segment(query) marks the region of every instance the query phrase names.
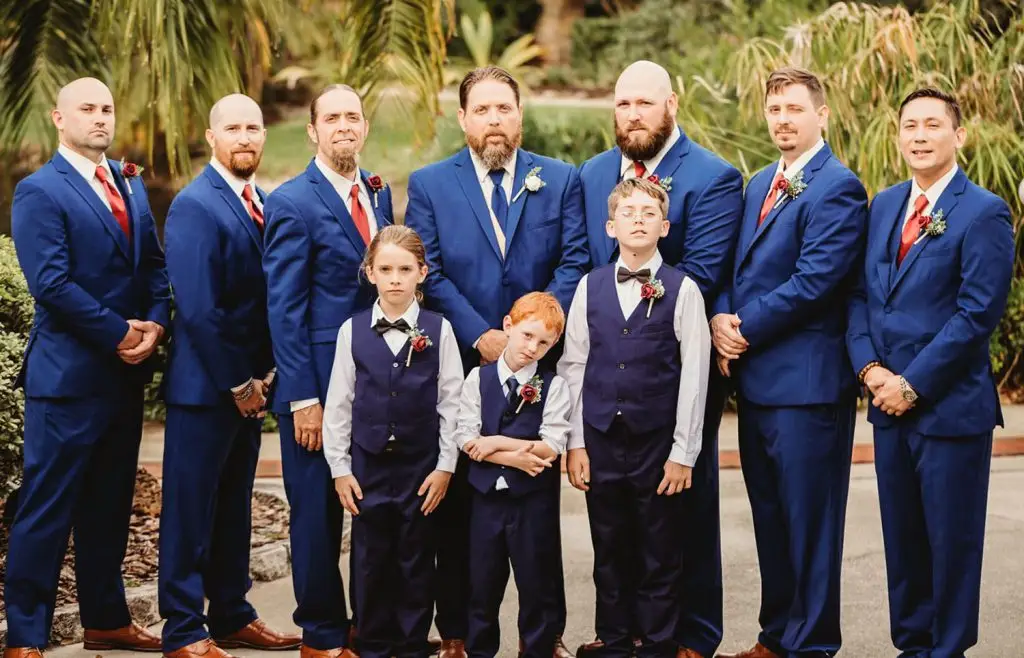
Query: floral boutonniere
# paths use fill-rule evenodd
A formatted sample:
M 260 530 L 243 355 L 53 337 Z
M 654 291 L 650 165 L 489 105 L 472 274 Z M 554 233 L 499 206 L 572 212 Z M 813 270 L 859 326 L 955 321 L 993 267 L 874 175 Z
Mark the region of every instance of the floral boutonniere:
M 790 180 L 784 178 L 779 181 L 778 188 L 787 198 L 794 200 L 806 189 L 807 185 L 803 179 L 803 171 L 800 171 Z
M 925 217 L 923 226 L 924 234 L 929 237 L 939 237 L 945 233 L 947 226 L 944 216 L 943 209 L 939 209 L 933 214 Z
M 526 403 L 534 404 L 538 402 L 542 399 L 542 394 L 543 382 L 540 375 L 534 375 L 529 381 L 520 388 L 519 393 L 521 400 L 517 408 L 516 413 L 518 414 Z
M 649 181 L 655 184 L 660 186 L 666 193 L 671 191 L 672 187 L 671 185 L 672 181 L 672 177 L 666 177 L 665 179 L 661 179 L 655 174 L 651 174 L 648 178 Z
M 144 168 L 132 162 L 128 162 L 125 158 L 121 158 L 120 164 L 122 176 L 126 179 L 126 185 L 130 194 L 134 194 L 133 193 L 130 183 L 130 179 L 140 176 L 144 169 Z
M 542 169 L 543 168 L 538 166 L 530 170 L 526 175 L 524 179 L 523 185 L 513 198 L 512 201 L 513 204 L 524 191 L 528 191 L 532 193 L 537 192 L 547 184 L 540 178 L 539 174 Z
M 646 317 L 649 318 L 654 301 L 663 297 L 665 293 L 664 284 L 658 279 L 653 279 L 641 286 L 641 298 L 648 300 L 648 307 Z
M 433 345 L 433 343 L 429 336 L 423 333 L 417 326 L 414 325 L 406 332 L 409 337 L 410 348 L 409 349 L 406 362 L 408 368 L 411 362 L 411 357 L 413 352 L 422 352 L 429 347 Z
M 365 179 L 368 185 L 373 192 L 374 198 L 374 207 L 378 208 L 378 193 L 384 190 L 387 184 L 382 179 L 379 175 L 374 174 Z

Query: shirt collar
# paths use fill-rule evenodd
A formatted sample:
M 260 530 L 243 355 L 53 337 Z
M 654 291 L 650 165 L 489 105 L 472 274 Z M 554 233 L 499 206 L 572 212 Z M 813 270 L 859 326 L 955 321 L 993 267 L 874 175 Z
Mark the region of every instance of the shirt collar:
M 912 209 L 915 200 L 923 193 L 928 200 L 928 204 L 924 210 L 927 215 L 935 205 L 942 194 L 958 171 L 958 166 L 955 162 L 953 167 L 930 187 L 927 191 L 923 191 L 920 187 L 916 178 L 912 178 L 912 188 L 909 205 Z
M 408 323 L 410 327 L 415 327 L 417 322 L 420 309 L 418 302 L 414 299 L 410 305 L 402 315 L 394 320 L 403 319 Z M 373 304 L 371 314 L 371 326 L 375 325 L 378 320 L 386 317 L 384 312 L 380 305 L 379 297 Z
M 676 125 L 675 128 L 670 134 L 666 142 L 657 154 L 651 159 L 644 162 L 648 175 L 653 175 L 660 163 L 668 152 L 680 138 L 680 128 Z M 620 169 L 620 177 L 624 177 L 627 172 L 633 169 L 633 161 L 624 154 L 621 156 Z
M 638 271 L 646 268 L 650 270 L 652 278 L 656 277 L 657 272 L 663 263 L 663 258 L 659 251 L 656 249 L 654 255 L 644 264 L 637 268 Z M 619 266 L 629 269 L 620 255 L 616 263 L 616 272 Z
M 536 374 L 538 366 L 536 361 L 522 368 L 518 372 L 513 373 L 507 364 L 505 358 L 504 350 L 497 360 L 497 369 L 500 382 L 503 388 L 509 377 L 515 376 L 518 383 L 521 385 L 526 383 Z
M 250 176 L 248 180 L 239 178 L 218 160 L 214 156 L 210 161 L 211 166 L 224 180 L 236 195 L 241 197 L 246 184 L 251 185 L 253 195 L 258 197 L 256 190 L 255 175 Z
M 823 138 L 819 138 L 818 142 L 807 151 L 796 159 L 789 167 L 785 167 L 784 161 L 781 157 L 777 165 L 776 176 L 781 172 L 787 180 L 792 181 L 802 170 L 824 147 L 825 143 Z
M 106 169 L 109 176 L 112 173 L 108 162 L 105 155 L 101 157 L 100 163 L 93 162 L 86 157 L 72 150 L 64 144 L 58 145 L 58 153 L 87 181 L 91 181 L 94 179 L 97 166 L 100 166 Z
M 327 180 L 337 191 L 343 200 L 347 200 L 351 192 L 352 185 L 359 185 L 360 190 L 363 194 L 368 195 L 362 181 L 361 171 L 357 168 L 356 180 L 353 181 L 338 173 L 330 167 L 317 155 L 314 160 L 316 165 Z
M 482 184 L 484 180 L 488 178 L 490 171 L 471 147 L 469 151 L 478 181 Z M 516 149 L 503 167 L 506 173 L 514 179 L 516 163 L 517 161 L 518 149 Z

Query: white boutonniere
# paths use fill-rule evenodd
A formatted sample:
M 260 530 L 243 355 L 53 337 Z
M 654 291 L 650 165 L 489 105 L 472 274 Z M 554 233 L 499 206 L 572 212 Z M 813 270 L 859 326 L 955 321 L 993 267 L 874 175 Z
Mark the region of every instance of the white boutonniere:
M 923 226 L 924 234 L 929 237 L 939 237 L 945 233 L 947 226 L 942 209 L 938 209 L 935 213 L 926 217 Z
M 530 170 L 526 175 L 524 179 L 523 185 L 513 198 L 512 201 L 513 204 L 524 191 L 528 191 L 532 193 L 536 192 L 547 184 L 540 178 L 539 174 L 542 169 L 543 168 L 538 166 Z

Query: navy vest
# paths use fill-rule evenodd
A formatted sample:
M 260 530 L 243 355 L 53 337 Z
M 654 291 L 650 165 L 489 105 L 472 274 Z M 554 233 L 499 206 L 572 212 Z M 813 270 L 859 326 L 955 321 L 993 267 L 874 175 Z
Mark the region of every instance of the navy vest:
M 405 364 L 410 346 L 408 339 L 396 355 L 392 353 L 383 336 L 377 334 L 371 325 L 372 310 L 367 310 L 352 316 L 352 354 L 356 372 L 352 425 L 352 441 L 371 454 L 383 453 L 391 435 L 395 437 L 394 447 L 410 454 L 419 454 L 439 450 L 439 418 L 437 412 L 437 389 L 442 316 L 421 308 L 417 323 L 420 331 L 434 343 L 421 352 L 414 352 L 408 369 Z
M 592 271 L 588 279 L 587 315 L 590 343 L 582 390 L 583 417 L 586 423 L 602 432 L 607 432 L 618 413 L 632 433 L 649 432 L 675 423 L 678 392 L 681 370 L 678 341 L 674 329 L 674 312 L 684 273 L 663 263 L 655 275 L 663 284 L 665 292 L 661 299 L 655 299 L 648 319 L 648 300 L 641 300 L 629 318 L 623 318 L 616 291 L 616 264 L 610 264 Z
M 518 395 L 508 404 L 504 382 L 500 381 L 496 362 L 480 368 L 481 424 L 480 436 L 504 435 L 508 437 L 529 440 L 538 440 L 543 414 L 554 373 L 540 369 L 536 370 L 542 379 L 541 398 L 539 402 L 523 404 L 522 409 L 516 413 L 520 400 Z M 520 496 L 547 488 L 559 489 L 560 469 L 557 462 L 536 477 L 532 477 L 519 469 L 486 462 L 471 461 L 468 476 L 470 484 L 482 494 L 494 491 L 498 478 L 503 476 L 508 486 L 507 494 Z

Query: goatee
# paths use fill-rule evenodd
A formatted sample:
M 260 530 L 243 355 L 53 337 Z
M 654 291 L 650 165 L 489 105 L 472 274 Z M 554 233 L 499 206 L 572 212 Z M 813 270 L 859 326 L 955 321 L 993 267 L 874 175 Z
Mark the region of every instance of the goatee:
M 653 159 L 661 150 L 667 142 L 675 127 L 674 117 L 666 110 L 660 123 L 647 137 L 631 137 L 628 128 L 620 128 L 619 124 L 615 121 L 615 128 L 616 142 L 623 154 L 628 158 L 635 161 L 647 161 Z
M 356 171 L 357 167 L 357 161 L 356 154 L 352 152 L 346 152 L 332 151 L 329 156 L 331 163 L 333 169 L 343 175 Z
M 502 169 L 508 163 L 516 149 L 521 145 L 522 131 L 520 129 L 510 137 L 502 134 L 503 140 L 500 144 L 487 143 L 487 134 L 479 138 L 475 138 L 467 133 L 467 144 L 480 159 L 488 170 Z M 497 133 L 491 133 L 491 137 Z

